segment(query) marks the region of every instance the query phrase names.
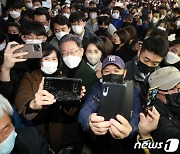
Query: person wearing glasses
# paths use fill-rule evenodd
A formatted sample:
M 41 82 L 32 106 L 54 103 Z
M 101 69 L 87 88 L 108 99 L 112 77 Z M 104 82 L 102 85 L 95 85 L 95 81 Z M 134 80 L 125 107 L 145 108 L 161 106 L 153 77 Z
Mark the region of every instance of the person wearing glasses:
M 61 38 L 59 45 L 60 51 L 63 59 L 62 70 L 63 75 L 64 75 L 70 78 L 81 78 L 82 80 L 82 85 L 85 86 L 87 94 L 93 84 L 97 81 L 97 78 L 95 73 L 91 68 L 82 58 L 84 54 L 84 49 L 83 49 L 81 41 L 79 37 L 71 34 L 68 34 Z

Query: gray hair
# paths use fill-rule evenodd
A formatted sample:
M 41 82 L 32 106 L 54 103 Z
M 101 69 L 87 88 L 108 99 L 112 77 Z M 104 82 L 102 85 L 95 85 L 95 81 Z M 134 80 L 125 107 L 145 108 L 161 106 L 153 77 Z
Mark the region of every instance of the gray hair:
M 1 120 L 4 114 L 4 111 L 6 113 L 10 116 L 14 115 L 13 114 L 13 109 L 9 102 L 5 97 L 0 94 L 0 120 Z
M 70 34 L 68 34 L 64 36 L 60 39 L 59 46 L 61 50 L 61 48 L 62 44 L 66 42 L 71 41 L 75 42 L 80 49 L 82 46 L 81 39 L 77 36 Z

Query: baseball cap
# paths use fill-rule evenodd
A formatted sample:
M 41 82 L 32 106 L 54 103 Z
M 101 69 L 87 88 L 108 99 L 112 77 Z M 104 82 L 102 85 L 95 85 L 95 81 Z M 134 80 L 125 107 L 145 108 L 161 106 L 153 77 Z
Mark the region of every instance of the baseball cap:
M 162 90 L 167 90 L 171 89 L 177 85 L 179 82 L 180 84 L 180 72 L 177 68 L 170 66 L 172 67 L 164 67 L 159 69 L 155 71 L 150 75 L 148 80 L 150 87 L 151 88 L 155 88 L 157 87 Z
M 125 67 L 124 61 L 118 56 L 113 55 L 109 55 L 109 56 L 105 58 L 102 65 L 102 69 L 104 69 L 107 65 L 112 64 L 116 65 L 117 66 L 122 69 L 126 68 Z

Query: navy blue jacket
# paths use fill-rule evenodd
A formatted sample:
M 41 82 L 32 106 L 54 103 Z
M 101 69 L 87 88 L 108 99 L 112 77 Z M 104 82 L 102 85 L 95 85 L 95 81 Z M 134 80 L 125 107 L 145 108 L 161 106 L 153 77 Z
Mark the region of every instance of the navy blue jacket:
M 103 84 L 99 82 L 94 85 L 93 86 L 90 92 L 89 92 L 83 105 L 78 116 L 78 120 L 80 123 L 84 131 L 88 131 L 90 127 L 89 126 L 89 117 L 92 113 L 96 113 L 98 109 L 99 105 L 99 104 L 94 101 L 94 97 L 98 98 L 99 99 L 101 95 L 102 85 Z M 138 88 L 134 88 L 133 99 L 133 112 L 132 116 L 130 120 L 130 123 L 133 129 L 131 133 L 131 135 L 138 131 L 139 115 L 140 112 L 142 108 L 142 104 L 140 99 L 139 92 L 140 92 Z

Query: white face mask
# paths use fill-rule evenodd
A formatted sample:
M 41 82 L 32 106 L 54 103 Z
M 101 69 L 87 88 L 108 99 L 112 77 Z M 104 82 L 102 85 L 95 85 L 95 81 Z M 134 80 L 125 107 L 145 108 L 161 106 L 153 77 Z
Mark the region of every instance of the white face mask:
M 81 34 L 83 32 L 84 28 L 83 26 L 72 26 L 72 29 L 75 34 Z
M 165 17 L 165 15 L 162 15 L 160 19 L 164 19 Z
M 177 23 L 176 24 L 177 28 L 179 28 L 180 26 L 180 20 L 179 20 L 175 22 Z
M 6 46 L 6 42 L 5 42 L 1 44 L 0 47 L 0 51 L 4 50 Z
M 91 15 L 90 13 L 90 19 L 93 20 L 97 18 L 97 14 L 96 13 L 92 13 Z
M 33 9 L 35 10 L 40 7 L 38 6 L 34 6 Z
M 21 13 L 17 11 L 11 11 L 9 12 L 11 16 L 11 17 L 15 19 L 20 17 Z
M 27 3 L 24 5 L 28 8 L 32 9 L 33 8 L 33 4 L 30 2 L 31 3 Z
M 176 54 L 172 52 L 169 51 L 166 56 L 165 59 L 165 61 L 169 64 L 174 64 L 180 61 L 180 57 Z
M 62 14 L 69 19 L 70 15 L 71 14 L 66 13 Z
M 41 68 L 41 72 L 42 71 L 46 74 L 52 74 L 56 72 L 57 71 L 58 63 L 59 62 L 42 62 Z
M 161 30 L 165 31 L 167 30 L 163 27 L 159 26 L 157 28 Z
M 119 14 L 117 13 L 113 13 L 112 16 L 113 19 L 119 19 Z
M 9 136 L 1 143 L 0 144 L 0 154 L 10 154 L 14 147 L 15 141 L 17 134 L 14 130 L 13 130 Z
M 64 36 L 70 33 L 67 32 L 59 32 L 55 34 L 57 39 L 59 40 Z
M 44 25 L 44 27 L 46 31 L 46 33 L 50 30 L 50 26 L 48 26 Z
M 8 16 L 6 17 L 2 18 L 6 21 L 8 20 Z
M 153 23 L 157 24 L 156 23 L 158 22 L 158 18 L 154 17 L 152 19 Z
M 98 63 L 99 61 L 100 63 L 101 53 L 97 53 L 99 54 L 87 54 L 86 56 L 88 60 L 88 62 L 92 65 L 94 65 Z
M 78 56 L 74 56 L 70 55 L 65 57 L 64 56 L 63 60 L 66 65 L 70 68 L 72 69 L 73 68 L 77 67 L 79 64 L 81 60 L 82 59 Z
M 28 39 L 30 40 L 25 40 L 25 44 L 41 44 L 42 42 L 42 40 L 32 40 Z

